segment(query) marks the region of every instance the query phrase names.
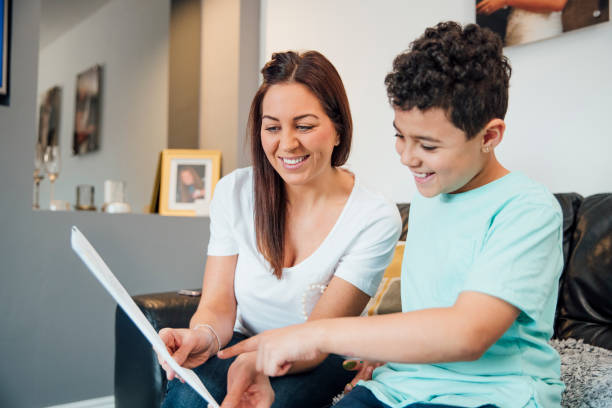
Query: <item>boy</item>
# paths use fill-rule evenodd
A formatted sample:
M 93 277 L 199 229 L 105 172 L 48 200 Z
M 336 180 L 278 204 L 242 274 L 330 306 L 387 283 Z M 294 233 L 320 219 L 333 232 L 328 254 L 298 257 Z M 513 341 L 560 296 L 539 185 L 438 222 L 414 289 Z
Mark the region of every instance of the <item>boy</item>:
M 361 382 L 339 402 L 338 407 L 392 407 L 443 406 L 466 407 L 559 407 L 562 390 L 559 355 L 547 344 L 552 334 L 559 276 L 562 270 L 562 213 L 554 197 L 543 187 L 519 173 L 507 171 L 498 161 L 493 151 L 503 138 L 511 68 L 502 53 L 501 40 L 490 31 L 471 24 L 464 28 L 450 21 L 430 28 L 393 62 L 393 70 L 384 81 L 395 113 L 396 147 L 402 163 L 412 171 L 419 194 L 412 200 L 406 249 L 402 266 L 402 313 L 362 318 L 328 319 L 264 333 L 222 352 L 223 357 L 258 349 L 257 369 L 268 375 L 283 375 L 293 362 L 329 352 L 391 362 L 375 370 L 371 381 Z M 265 394 L 266 385 L 255 379 L 252 389 Z M 230 394 L 223 406 L 237 406 L 237 398 Z M 241 398 L 255 402 L 260 398 L 246 393 Z

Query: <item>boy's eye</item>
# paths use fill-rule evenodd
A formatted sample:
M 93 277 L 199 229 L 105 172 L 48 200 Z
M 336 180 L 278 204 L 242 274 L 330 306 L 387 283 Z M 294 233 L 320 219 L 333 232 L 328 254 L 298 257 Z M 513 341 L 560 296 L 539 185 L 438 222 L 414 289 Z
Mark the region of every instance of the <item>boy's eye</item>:
M 398 133 L 397 133 L 393 136 L 400 139 L 403 139 L 404 138 L 403 135 L 402 135 Z
M 426 151 L 433 151 L 437 149 L 437 146 L 423 145 L 421 145 L 422 149 Z

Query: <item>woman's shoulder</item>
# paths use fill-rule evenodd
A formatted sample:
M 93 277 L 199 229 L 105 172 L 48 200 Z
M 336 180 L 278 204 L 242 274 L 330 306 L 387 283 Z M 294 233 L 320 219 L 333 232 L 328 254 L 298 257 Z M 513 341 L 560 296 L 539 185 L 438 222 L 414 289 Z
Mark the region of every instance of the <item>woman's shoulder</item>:
M 253 180 L 253 176 L 252 167 L 246 167 L 244 168 L 239 168 L 222 177 L 217 183 L 215 187 L 215 194 L 218 193 L 224 196 L 234 196 L 243 192 L 248 192 L 252 190 Z
M 360 208 L 363 208 L 369 210 L 380 210 L 387 215 L 394 214 L 398 211 L 397 206 L 385 197 L 382 193 L 372 190 L 370 187 L 366 186 L 356 177 L 355 179 L 354 194 L 355 195 L 354 199 Z
M 360 220 L 364 227 L 376 224 L 385 224 L 391 228 L 401 229 L 401 217 L 397 205 L 387 199 L 384 195 L 369 188 L 360 183 L 356 176 L 354 190 L 350 209 L 352 213 L 349 218 L 353 220 Z

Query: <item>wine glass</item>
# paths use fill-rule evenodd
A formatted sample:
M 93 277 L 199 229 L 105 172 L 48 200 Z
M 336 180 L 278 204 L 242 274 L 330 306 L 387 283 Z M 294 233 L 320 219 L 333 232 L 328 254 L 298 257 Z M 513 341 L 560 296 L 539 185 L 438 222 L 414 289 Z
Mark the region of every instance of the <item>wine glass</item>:
M 50 183 L 50 203 L 52 203 L 54 199 L 54 182 L 57 178 L 59 174 L 60 168 L 60 151 L 58 145 L 50 145 L 46 147 L 43 159 L 45 170 L 48 176 Z
M 40 183 L 44 178 L 44 169 L 43 156 L 44 156 L 42 144 L 39 142 L 37 142 L 35 147 L 34 170 L 33 174 L 34 182 L 33 201 L 32 208 L 36 210 L 40 208 L 39 203 L 39 189 Z

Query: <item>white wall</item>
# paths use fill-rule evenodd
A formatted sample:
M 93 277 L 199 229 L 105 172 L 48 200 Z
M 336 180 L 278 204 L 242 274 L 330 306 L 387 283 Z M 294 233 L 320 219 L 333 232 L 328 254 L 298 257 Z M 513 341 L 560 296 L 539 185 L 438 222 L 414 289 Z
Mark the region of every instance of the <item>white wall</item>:
M 170 10 L 170 0 L 112 0 L 40 51 L 38 85 L 39 104 L 44 91 L 55 85 L 62 87 L 60 138 L 62 163 L 54 197 L 75 203 L 75 188 L 77 184 L 91 184 L 95 186 L 97 207 L 103 203 L 103 182 L 107 179 L 126 180 L 128 200 L 137 213 L 150 201 L 158 155 L 167 145 L 168 113 L 168 41 Z M 103 84 L 102 89 L 100 150 L 86 155 L 72 156 L 72 133 L 74 129 L 75 91 L 77 74 L 96 64 L 103 64 Z M 49 184 L 45 179 L 41 191 L 41 208 L 48 208 Z M 33 143 L 37 135 L 31 135 Z
M 474 0 L 432 0 L 425 2 L 398 0 L 371 1 L 367 0 L 313 0 L 306 3 L 298 0 L 262 0 L 261 65 L 276 51 L 291 49 L 316 49 L 328 57 L 336 67 L 343 79 L 351 105 L 355 128 L 353 149 L 348 165 L 367 185 L 382 192 L 390 199 L 397 202 L 409 201 L 416 190 L 408 170 L 400 164 L 393 146 L 392 111 L 388 104 L 383 81 L 395 55 L 402 51 L 429 26 L 444 20 L 454 20 L 463 23 L 475 22 Z M 498 153 L 501 162 L 512 170 L 518 170 L 545 184 L 553 192 L 576 191 L 584 195 L 612 190 L 612 135 L 606 126 L 612 105 L 612 23 L 604 23 L 546 41 L 505 49 L 514 69 L 511 82 L 510 105 L 507 117 L 508 131 Z

